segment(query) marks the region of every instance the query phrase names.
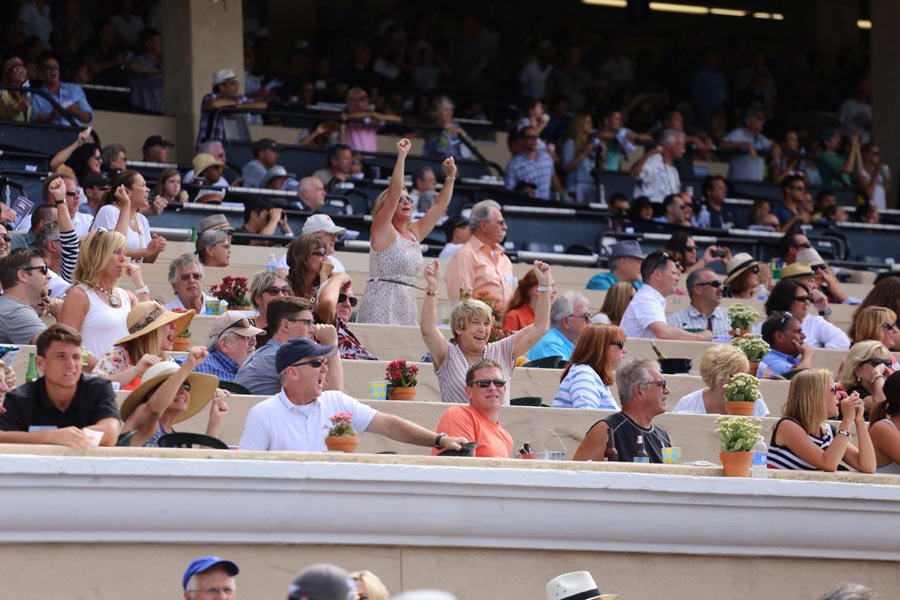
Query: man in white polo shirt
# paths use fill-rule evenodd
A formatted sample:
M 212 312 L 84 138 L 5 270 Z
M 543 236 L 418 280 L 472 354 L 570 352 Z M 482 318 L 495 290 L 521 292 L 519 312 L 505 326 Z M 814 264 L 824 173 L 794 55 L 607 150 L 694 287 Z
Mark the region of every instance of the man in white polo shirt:
M 673 293 L 681 273 L 674 260 L 664 251 L 657 251 L 648 255 L 641 264 L 641 272 L 643 285 L 631 300 L 622 318 L 620 326 L 628 337 L 690 340 L 697 341 L 712 341 L 712 331 L 692 333 L 667 324 L 666 311 L 666 296 Z
M 280 393 L 254 406 L 248 414 L 239 447 L 246 450 L 326 451 L 325 441 L 331 416 L 338 413 L 347 412 L 352 414 L 351 425 L 359 433 L 371 431 L 401 442 L 441 449 L 459 450 L 468 440 L 432 431 L 396 416 L 382 413 L 339 391 L 322 391 L 328 368 L 327 357 L 336 346 L 322 346 L 303 336 L 285 343 L 277 350 L 275 367 L 283 386 Z

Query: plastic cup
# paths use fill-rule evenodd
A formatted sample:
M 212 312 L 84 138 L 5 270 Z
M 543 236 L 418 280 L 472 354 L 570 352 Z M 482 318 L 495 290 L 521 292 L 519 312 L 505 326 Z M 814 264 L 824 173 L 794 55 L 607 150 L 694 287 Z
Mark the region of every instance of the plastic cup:
M 82 430 L 84 434 L 88 437 L 92 446 L 97 447 L 99 446 L 104 434 L 102 431 L 97 430 L 89 428 L 83 428 Z
M 664 464 L 681 464 L 682 448 L 680 447 L 669 447 L 667 448 L 662 448 L 662 456 Z

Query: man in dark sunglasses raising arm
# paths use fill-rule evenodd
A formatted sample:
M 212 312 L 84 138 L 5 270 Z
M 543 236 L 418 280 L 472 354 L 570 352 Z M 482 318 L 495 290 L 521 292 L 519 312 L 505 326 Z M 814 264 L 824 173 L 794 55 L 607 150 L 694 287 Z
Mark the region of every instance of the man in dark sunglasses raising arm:
M 457 450 L 468 440 L 439 434 L 396 416 L 379 412 L 340 391 L 323 391 L 328 369 L 329 356 L 334 352 L 336 346 L 322 346 L 305 337 L 298 337 L 281 345 L 276 353 L 275 368 L 282 385 L 280 392 L 253 407 L 248 414 L 239 446 L 241 450 L 326 451 L 325 438 L 328 434 L 331 417 L 339 413 L 350 413 L 350 424 L 358 434 L 370 431 L 403 443 Z

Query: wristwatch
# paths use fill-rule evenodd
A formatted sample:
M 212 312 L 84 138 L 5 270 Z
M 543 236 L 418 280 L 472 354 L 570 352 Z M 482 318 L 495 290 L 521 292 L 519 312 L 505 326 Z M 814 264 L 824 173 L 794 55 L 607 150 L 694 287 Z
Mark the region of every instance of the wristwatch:
M 817 313 L 821 316 L 828 316 L 832 314 L 832 309 L 829 307 L 822 311 L 820 311 Z
M 442 449 L 441 442 L 442 438 L 447 436 L 447 434 L 445 433 L 438 433 L 434 441 L 434 447 L 437 449 Z
M 840 429 L 836 432 L 839 434 L 844 435 L 848 437 L 852 436 L 851 435 L 848 431 L 843 429 Z

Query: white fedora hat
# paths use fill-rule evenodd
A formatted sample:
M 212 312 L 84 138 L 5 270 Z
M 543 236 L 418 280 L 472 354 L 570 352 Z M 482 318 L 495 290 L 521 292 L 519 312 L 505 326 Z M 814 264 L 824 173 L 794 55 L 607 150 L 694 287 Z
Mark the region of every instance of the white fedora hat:
M 546 594 L 547 600 L 580 600 L 613 599 L 619 597 L 614 594 L 601 594 L 594 580 L 588 571 L 580 571 L 560 575 L 549 581 L 546 587 Z

